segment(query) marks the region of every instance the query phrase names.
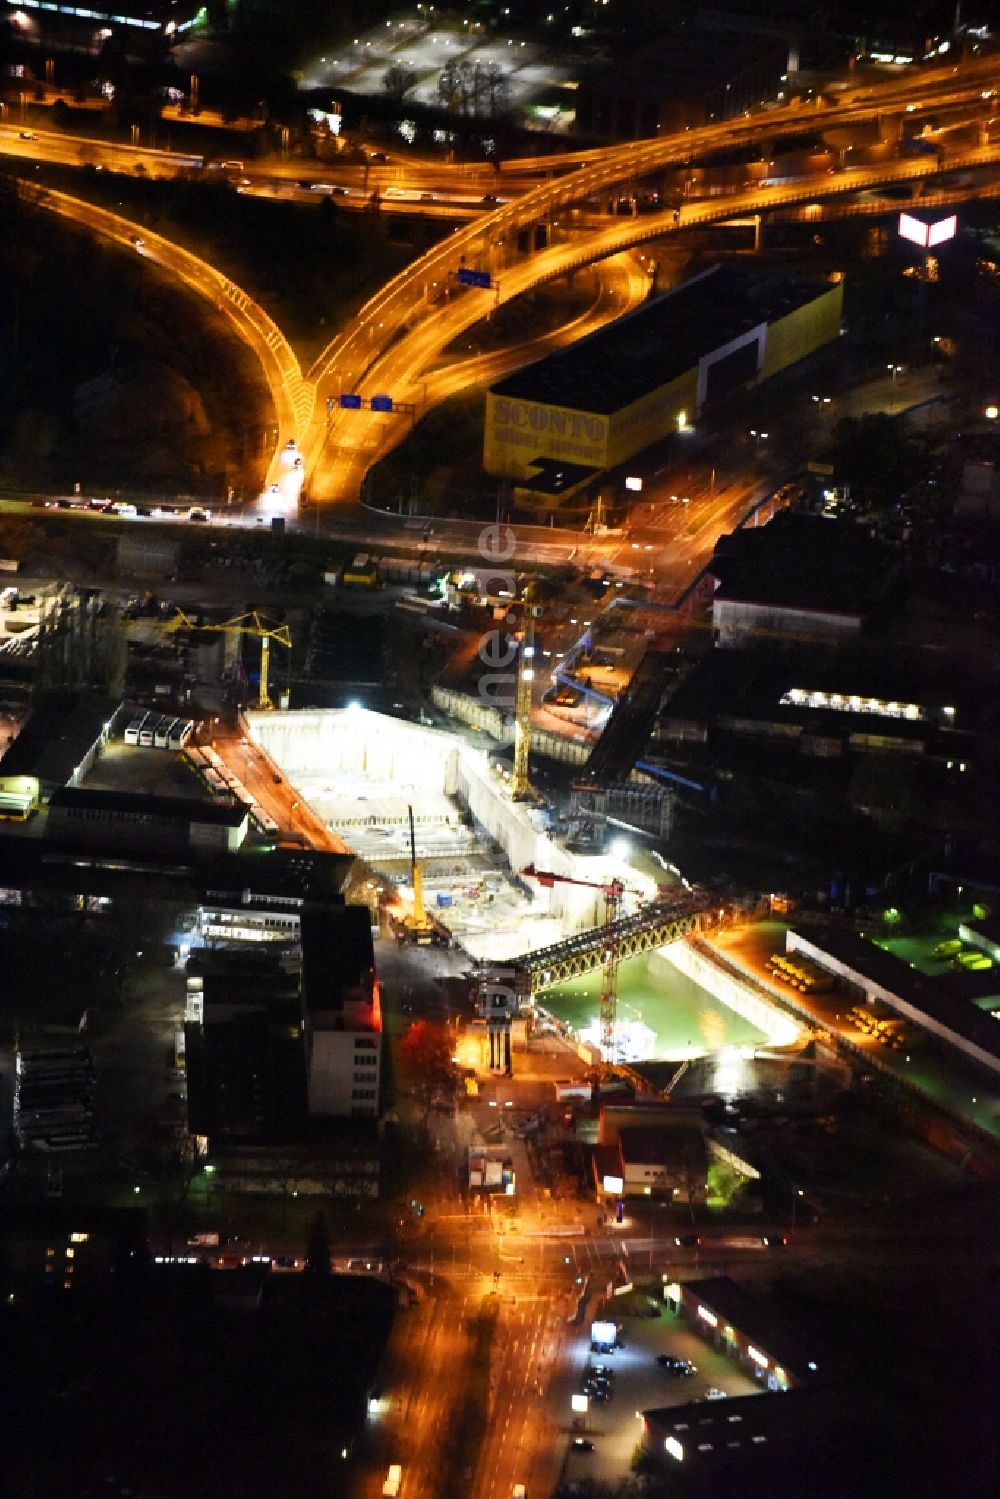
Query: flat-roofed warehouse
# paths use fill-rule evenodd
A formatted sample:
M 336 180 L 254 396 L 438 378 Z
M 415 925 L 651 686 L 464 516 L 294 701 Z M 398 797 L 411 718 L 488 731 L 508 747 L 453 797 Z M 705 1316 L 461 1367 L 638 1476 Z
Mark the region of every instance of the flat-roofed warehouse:
M 843 282 L 784 275 L 761 277 L 736 266 L 716 265 L 578 342 L 502 380 L 487 393 L 484 433 L 484 468 L 491 473 L 525 481 L 539 503 L 552 504 L 597 473 L 618 464 L 690 423 L 700 412 L 733 390 L 770 377 L 837 338 L 841 324 Z

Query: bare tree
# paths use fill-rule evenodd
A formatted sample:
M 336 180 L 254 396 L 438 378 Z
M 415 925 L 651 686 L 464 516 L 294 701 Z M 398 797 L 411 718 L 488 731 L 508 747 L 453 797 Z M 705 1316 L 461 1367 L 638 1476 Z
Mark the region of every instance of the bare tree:
M 438 93 L 441 103 L 452 113 L 492 119 L 505 112 L 509 106 L 509 76 L 498 63 L 482 64 L 459 60 L 443 68 L 438 83 Z
M 443 69 L 438 82 L 438 93 L 441 103 L 452 113 L 465 115 L 471 112 L 473 101 L 473 67 L 467 62 L 460 60 L 449 64 Z
M 478 113 L 494 119 L 508 111 L 510 100 L 509 75 L 496 62 L 491 62 L 478 70 L 480 75 L 480 85 L 478 91 Z
M 699 1139 L 692 1139 L 684 1144 L 677 1159 L 674 1173 L 676 1181 L 686 1201 L 692 1223 L 695 1221 L 695 1207 L 704 1202 L 706 1193 L 707 1157 L 704 1142 Z
M 407 95 L 416 85 L 416 78 L 412 69 L 404 64 L 394 63 L 386 71 L 382 78 L 382 87 L 391 100 L 399 106 L 403 103 Z

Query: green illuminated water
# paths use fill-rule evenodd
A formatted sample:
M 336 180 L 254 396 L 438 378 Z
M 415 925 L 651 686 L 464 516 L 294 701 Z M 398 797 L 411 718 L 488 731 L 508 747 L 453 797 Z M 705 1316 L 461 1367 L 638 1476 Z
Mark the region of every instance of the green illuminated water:
M 727 1046 L 765 1044 L 767 1036 L 696 983 L 650 954 L 622 961 L 619 971 L 618 1012 L 621 1020 L 640 1020 L 655 1033 L 653 1057 L 663 1059 L 690 1054 L 691 1048 L 714 1051 Z M 542 992 L 538 997 L 539 1005 L 578 1030 L 597 1020 L 602 975 L 599 970 Z

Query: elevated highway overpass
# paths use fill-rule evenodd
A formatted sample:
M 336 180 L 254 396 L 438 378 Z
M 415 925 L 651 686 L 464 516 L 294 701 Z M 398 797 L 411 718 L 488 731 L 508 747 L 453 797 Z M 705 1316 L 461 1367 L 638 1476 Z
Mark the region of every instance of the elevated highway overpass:
M 304 376 L 292 345 L 264 308 L 243 288 L 199 256 L 154 231 L 122 215 L 57 190 L 22 181 L 25 202 L 69 220 L 151 264 L 217 312 L 256 357 L 272 400 L 277 439 L 265 482 L 281 482 L 287 471 L 280 458 L 288 443 L 301 444 L 313 414 L 316 391 L 312 382 Z M 449 387 L 456 379 L 466 385 L 499 375 L 539 356 L 551 345 L 584 335 L 641 303 L 648 289 L 644 271 L 627 251 L 607 262 L 589 307 L 578 313 L 568 324 L 522 346 L 497 349 L 486 355 L 452 361 L 437 377 Z M 428 386 L 434 400 L 436 387 L 432 377 Z
M 360 314 L 355 325 L 310 370 L 319 398 L 317 410 L 347 389 L 366 397 L 384 393 L 422 413 L 431 405 L 420 383 L 452 341 L 496 306 L 548 281 L 617 253 L 687 229 L 724 223 L 736 218 L 795 211 L 797 216 L 821 217 L 827 204 L 840 216 L 858 212 L 883 215 L 902 206 L 893 199 L 859 202 L 857 194 L 903 185 L 929 207 L 957 204 L 977 194 L 966 187 L 927 193 L 937 175 L 1000 166 L 1000 143 L 961 148 L 944 160 L 925 156 L 767 186 L 759 185 L 737 193 L 683 204 L 680 208 L 642 217 L 612 218 L 511 265 L 504 265 L 506 238 L 537 218 L 536 194 L 530 194 L 470 231 L 461 229 L 393 281 Z M 307 448 L 311 493 L 315 500 L 356 499 L 368 467 L 405 437 L 410 425 L 394 415 L 338 412 L 327 425 L 314 419 Z M 493 275 L 496 289 L 486 292 L 461 287 L 452 298 L 449 279 L 463 262 Z M 589 196 L 583 172 L 562 180 L 564 202 L 570 203 L 572 187 Z M 436 379 L 433 392 L 437 400 L 463 388 L 462 382 Z
M 667 137 L 506 163 L 501 174 L 505 190 L 543 172 L 548 179 L 508 203 L 463 225 L 382 288 L 304 374 L 282 332 L 247 294 L 206 262 L 120 216 L 53 192 L 38 201 L 133 249 L 141 238 L 141 252 L 216 307 L 258 356 L 274 402 L 280 439 L 269 477 L 281 476 L 280 451 L 291 437 L 302 448 L 312 496 L 319 501 L 357 497 L 367 467 L 404 437 L 408 425 L 400 417 L 340 412 L 328 422 L 326 404 L 347 390 L 367 395 L 387 393 L 417 414 L 467 383 L 456 365 L 445 379 L 437 371 L 429 391 L 422 383 L 449 343 L 495 304 L 506 302 L 545 281 L 683 228 L 723 222 L 739 216 L 795 211 L 841 199 L 844 212 L 883 212 L 892 207 L 857 206 L 853 194 L 903 181 L 917 187 L 937 173 L 995 163 L 993 146 L 949 156 L 947 162 L 903 161 L 828 178 L 753 190 L 713 200 L 685 203 L 678 212 L 588 225 L 574 243 L 552 244 L 520 263 L 507 263 L 520 235 L 542 224 L 548 240 L 563 209 L 671 166 L 684 165 L 725 147 L 762 145 L 779 134 L 786 139 L 822 128 L 904 118 L 908 114 L 955 107 L 993 109 L 1000 59 L 988 58 L 912 75 L 813 106 L 799 104 L 679 132 Z M 9 139 L 11 130 L 0 130 L 0 148 L 60 161 L 69 149 L 80 163 L 81 141 L 61 143 L 54 133 L 38 140 Z M 192 157 L 102 144 L 118 166 L 148 158 L 158 171 L 191 171 Z M 449 277 L 462 265 L 488 270 L 500 283 L 494 293 L 468 292 L 450 300 Z M 454 184 L 476 174 L 464 165 L 447 170 L 425 164 L 412 168 L 414 179 L 428 172 Z M 962 201 L 969 193 L 935 196 L 935 205 Z M 384 169 L 386 181 L 401 169 Z
M 54 189 L 41 189 L 32 184 L 27 186 L 28 202 L 77 224 L 156 265 L 171 278 L 211 305 L 256 356 L 273 401 L 278 435 L 277 450 L 271 471 L 276 472 L 277 455 L 289 441 L 299 442 L 311 415 L 314 397 L 311 384 L 303 378 L 297 358 L 285 336 L 263 308 L 239 286 L 207 262 L 169 240 L 113 212 Z

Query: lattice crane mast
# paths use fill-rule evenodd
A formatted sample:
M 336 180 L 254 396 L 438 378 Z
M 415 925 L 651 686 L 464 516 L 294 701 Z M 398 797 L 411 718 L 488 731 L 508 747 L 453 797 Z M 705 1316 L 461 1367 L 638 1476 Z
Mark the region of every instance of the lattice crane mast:
M 259 639 L 261 652 L 259 690 L 259 707 L 269 711 L 275 707 L 269 693 L 269 657 L 271 640 L 290 649 L 292 640 L 288 625 L 267 619 L 256 611 L 250 611 L 227 621 L 198 624 L 185 614 L 183 610 L 178 609 L 177 613 L 161 626 L 170 633 L 181 630 L 204 631 L 238 635 L 245 634 Z
M 556 884 L 566 884 L 602 891 L 604 898 L 602 985 L 600 999 L 600 1039 L 602 1058 L 602 1068 L 606 1071 L 614 1065 L 614 1047 L 617 1012 L 618 972 L 620 953 L 617 930 L 624 893 L 642 893 L 633 891 L 617 878 L 604 881 L 591 881 L 538 869 L 531 865 L 521 871 L 524 876 L 536 879 L 543 888 L 551 888 Z
M 514 756 L 511 790 L 512 799 L 516 801 L 533 800 L 534 790 L 530 781 L 531 712 L 534 669 L 535 643 L 534 622 L 537 614 L 534 581 L 529 581 L 522 595 L 523 615 L 521 627 L 518 633 L 519 645 L 515 698 L 515 723 Z

